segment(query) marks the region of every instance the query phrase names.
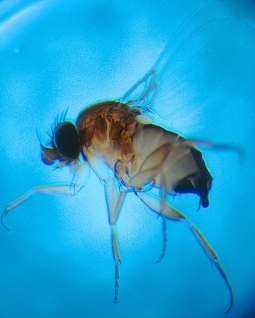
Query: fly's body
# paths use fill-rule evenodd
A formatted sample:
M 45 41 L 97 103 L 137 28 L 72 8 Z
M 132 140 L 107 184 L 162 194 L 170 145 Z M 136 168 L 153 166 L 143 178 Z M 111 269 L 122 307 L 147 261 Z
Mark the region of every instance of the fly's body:
M 119 290 L 119 276 L 120 256 L 118 240 L 117 222 L 126 194 L 132 191 L 151 210 L 159 215 L 163 221 L 163 250 L 157 262 L 163 258 L 166 248 L 166 220 L 179 221 L 186 221 L 201 246 L 209 258 L 215 265 L 226 284 L 230 294 L 230 301 L 226 312 L 230 312 L 233 302 L 233 290 L 229 279 L 215 252 L 203 235 L 187 217 L 169 204 L 168 196 L 183 193 L 192 193 L 199 196 L 199 206 L 206 208 L 209 204 L 208 194 L 212 185 L 212 177 L 203 159 L 201 151 L 196 148 L 198 140 L 185 139 L 179 135 L 156 124 L 151 116 L 153 112 L 153 105 L 157 99 L 160 86 L 171 74 L 171 64 L 176 58 L 178 52 L 185 51 L 185 45 L 196 43 L 201 31 L 201 25 L 187 35 L 184 31 L 184 40 L 177 34 L 176 38 L 168 45 L 171 49 L 164 52 L 151 70 L 147 73 L 119 99 L 102 101 L 86 107 L 81 111 L 75 123 L 64 118 L 54 128 L 50 141 L 46 144 L 41 143 L 42 155 L 42 160 L 45 164 L 58 166 L 73 165 L 73 180 L 68 184 L 64 183 L 33 187 L 26 193 L 9 204 L 2 215 L 2 224 L 6 229 L 10 230 L 5 221 L 7 213 L 35 193 L 75 195 L 86 185 L 91 167 L 104 186 L 109 224 L 111 228 L 111 241 L 115 266 L 115 287 L 114 302 L 117 302 Z M 213 39 L 219 32 L 229 25 L 232 20 L 222 16 L 222 19 L 210 20 L 202 24 L 207 30 L 209 39 Z M 183 40 L 176 49 L 172 51 L 175 41 Z M 211 143 L 199 141 L 208 146 L 216 146 Z M 193 57 L 202 49 L 198 48 Z M 195 19 L 195 13 L 190 19 Z M 230 149 L 226 144 L 225 148 Z
M 208 192 L 211 187 L 212 178 L 204 162 L 201 152 L 189 144 L 180 136 L 161 127 L 151 124 L 146 124 L 139 110 L 130 107 L 126 104 L 116 101 L 105 101 L 93 105 L 83 110 L 78 117 L 76 124 L 82 151 L 99 177 L 103 180 L 107 178 L 101 174 L 104 170 L 102 166 L 108 167 L 118 179 L 122 186 L 135 191 L 142 191 L 144 187 L 149 185 L 164 189 L 164 191 L 170 194 L 183 193 L 197 193 L 200 197 L 200 201 L 203 207 L 207 207 L 209 203 L 208 196 Z M 97 164 L 93 166 L 93 158 L 97 158 Z M 101 165 L 97 165 L 100 157 Z

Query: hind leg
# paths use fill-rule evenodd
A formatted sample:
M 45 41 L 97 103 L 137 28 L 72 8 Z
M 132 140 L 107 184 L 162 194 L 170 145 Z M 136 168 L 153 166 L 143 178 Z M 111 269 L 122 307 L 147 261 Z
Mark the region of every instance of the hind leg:
M 209 243 L 197 227 L 187 218 L 180 212 L 176 209 L 172 207 L 167 203 L 162 207 L 161 201 L 162 200 L 147 192 L 138 192 L 137 195 L 151 210 L 171 220 L 178 221 L 186 221 L 190 228 L 192 232 L 195 236 L 203 249 L 207 255 L 210 259 L 215 265 L 220 274 L 223 278 L 229 290 L 230 294 L 230 300 L 229 305 L 225 313 L 227 313 L 230 311 L 233 304 L 233 289 L 230 281 L 216 253 Z

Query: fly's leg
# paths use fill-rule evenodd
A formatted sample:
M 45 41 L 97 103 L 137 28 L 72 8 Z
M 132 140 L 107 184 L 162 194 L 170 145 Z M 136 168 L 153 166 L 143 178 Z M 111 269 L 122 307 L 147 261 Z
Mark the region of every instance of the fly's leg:
M 166 220 L 165 216 L 161 213 L 166 207 L 166 195 L 165 186 L 164 186 L 166 182 L 165 183 L 165 179 L 163 175 L 161 175 L 161 183 L 160 200 L 160 212 L 162 220 L 162 224 L 163 242 L 163 246 L 161 254 L 157 260 L 153 263 L 155 264 L 159 263 L 164 257 L 165 256 L 167 241 L 167 227 Z
M 11 210 L 26 200 L 35 193 L 40 193 L 60 195 L 73 195 L 77 194 L 87 181 L 89 174 L 90 169 L 88 163 L 84 161 L 78 167 L 74 174 L 73 179 L 71 183 L 61 183 L 42 186 L 35 186 L 31 188 L 31 189 L 21 196 L 9 204 L 7 206 L 5 210 L 2 215 L 1 221 L 3 226 L 7 231 L 11 231 L 11 228 L 6 224 L 5 220 L 6 216 L 9 212 Z
M 127 190 L 120 190 L 120 184 L 116 181 L 114 177 L 109 177 L 105 183 L 105 194 L 108 212 L 108 218 L 109 224 L 113 225 L 117 222 L 118 216 L 124 200 Z
M 120 255 L 119 246 L 117 229 L 115 225 L 111 225 L 112 246 L 114 260 L 115 262 L 115 290 L 113 303 L 117 303 L 119 290 L 119 283 L 120 273 L 119 266 L 121 262 L 120 259 Z
M 31 189 L 21 196 L 9 204 L 7 206 L 5 210 L 2 215 L 1 221 L 3 226 L 7 231 L 11 231 L 11 228 L 8 227 L 5 220 L 6 216 L 9 212 L 11 210 L 26 200 L 32 195 L 36 193 L 54 194 L 59 195 L 74 195 L 78 193 L 80 189 L 76 187 L 73 183 L 57 183 L 59 184 L 54 184 L 42 186 L 35 186 L 31 188 Z
M 111 227 L 111 236 L 113 256 L 115 265 L 115 290 L 113 303 L 117 303 L 119 291 L 119 283 L 120 271 L 119 266 L 121 262 L 120 252 L 119 248 L 117 227 L 116 224 L 127 190 L 120 190 L 120 186 L 118 182 L 113 177 L 109 177 L 105 184 L 105 193 L 108 212 L 108 217 L 109 223 Z
M 230 281 L 228 277 L 226 272 L 221 264 L 219 259 L 216 253 L 205 238 L 199 229 L 193 224 L 189 221 L 187 220 L 190 228 L 204 250 L 212 262 L 213 265 L 214 263 L 216 267 L 220 274 L 223 278 L 226 283 L 230 293 L 230 300 L 229 305 L 226 311 L 225 310 L 225 314 L 229 313 L 232 307 L 234 298 L 233 289 Z
M 190 228 L 192 232 L 195 236 L 203 249 L 207 255 L 210 259 L 215 265 L 220 274 L 223 278 L 229 290 L 230 294 L 230 300 L 229 305 L 225 313 L 227 313 L 231 310 L 233 303 L 234 296 L 233 293 L 233 289 L 230 281 L 216 253 L 209 243 L 195 225 L 187 218 L 180 212 L 176 209 L 172 207 L 166 202 L 164 209 L 162 211 L 162 206 L 160 201 L 161 200 L 151 194 L 143 192 L 138 192 L 137 194 L 140 199 L 152 210 L 157 213 L 163 214 L 163 216 L 172 220 L 179 221 L 186 221 Z
M 166 252 L 167 238 L 167 226 L 166 219 L 163 215 L 162 218 L 162 224 L 163 240 L 163 246 L 161 254 L 158 259 L 154 262 L 152 263 L 155 264 L 156 264 L 160 262 L 164 257 Z

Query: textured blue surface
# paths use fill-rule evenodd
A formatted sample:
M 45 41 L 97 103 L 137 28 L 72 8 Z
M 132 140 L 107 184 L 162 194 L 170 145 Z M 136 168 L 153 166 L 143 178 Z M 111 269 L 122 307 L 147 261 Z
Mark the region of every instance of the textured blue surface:
M 5 318 L 34 317 L 38 318 L 59 317 L 145 317 L 223 317 L 229 301 L 228 291 L 222 279 L 210 262 L 185 224 L 168 222 L 168 243 L 166 257 L 157 265 L 151 264 L 160 254 L 162 237 L 160 220 L 133 195 L 129 193 L 118 222 L 122 258 L 119 303 L 112 304 L 114 289 L 114 268 L 103 188 L 93 172 L 86 187 L 76 197 L 63 197 L 36 195 L 9 213 L 8 221 L 13 230 L 11 234 L 0 228 L 1 259 L 0 264 L 0 316 Z M 173 35 L 194 11 L 203 5 L 204 1 L 53 1 L 4 1 L 0 1 L 0 132 L 1 166 L 0 203 L 1 209 L 32 186 L 70 180 L 71 176 L 67 168 L 55 171 L 41 163 L 39 143 L 36 132 L 45 140 L 56 115 L 68 109 L 68 117 L 75 119 L 81 109 L 96 100 L 119 97 L 135 83 L 156 61 L 161 52 Z M 169 65 L 167 76 L 160 83 L 160 96 L 155 108 L 166 120 L 165 125 L 187 137 L 243 145 L 246 154 L 241 163 L 234 152 L 207 150 L 203 148 L 205 158 L 214 179 L 209 208 L 197 211 L 198 199 L 195 195 L 184 195 L 174 198 L 173 203 L 199 227 L 216 251 L 233 285 L 235 296 L 233 308 L 228 317 L 255 317 L 255 216 L 254 205 L 255 171 L 254 167 L 255 149 L 254 142 L 255 128 L 255 68 L 254 64 L 255 42 L 255 6 L 253 1 L 239 1 L 212 2 L 198 12 L 188 27 L 180 30 L 189 34 L 198 26 L 200 36 L 196 42 L 180 39 L 180 50 L 176 56 L 178 64 Z M 234 17 L 228 26 L 217 25 L 219 32 L 211 38 L 207 21 L 218 16 Z M 173 48 L 167 47 L 166 54 Z

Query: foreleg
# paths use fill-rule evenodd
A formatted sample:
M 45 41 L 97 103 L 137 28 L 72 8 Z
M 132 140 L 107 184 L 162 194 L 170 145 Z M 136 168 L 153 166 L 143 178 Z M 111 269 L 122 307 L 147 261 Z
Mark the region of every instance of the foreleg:
M 11 231 L 11 228 L 8 227 L 5 221 L 6 216 L 9 212 L 11 210 L 26 200 L 35 193 L 41 193 L 57 195 L 73 195 L 77 194 L 87 181 L 89 174 L 90 169 L 88 163 L 84 161 L 85 162 L 81 163 L 75 172 L 73 179 L 71 183 L 61 183 L 42 186 L 35 186 L 31 188 L 31 189 L 21 196 L 9 204 L 7 206 L 1 217 L 2 224 L 7 231 Z

